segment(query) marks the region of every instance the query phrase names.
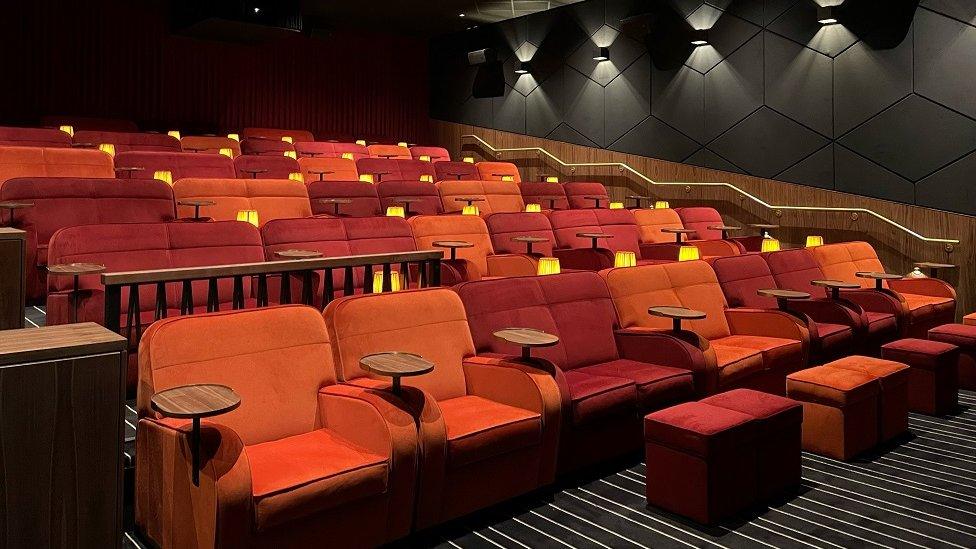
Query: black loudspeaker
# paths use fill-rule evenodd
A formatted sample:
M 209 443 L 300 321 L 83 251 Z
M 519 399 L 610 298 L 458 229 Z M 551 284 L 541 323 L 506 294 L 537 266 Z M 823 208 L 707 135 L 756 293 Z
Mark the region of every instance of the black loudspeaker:
M 495 62 L 497 59 L 495 51 L 489 47 L 484 49 L 468 52 L 468 63 L 472 66 Z
M 505 82 L 502 63 L 498 61 L 489 61 L 479 65 L 477 71 L 472 88 L 472 96 L 476 98 L 483 98 L 500 97 L 504 95 L 505 86 Z

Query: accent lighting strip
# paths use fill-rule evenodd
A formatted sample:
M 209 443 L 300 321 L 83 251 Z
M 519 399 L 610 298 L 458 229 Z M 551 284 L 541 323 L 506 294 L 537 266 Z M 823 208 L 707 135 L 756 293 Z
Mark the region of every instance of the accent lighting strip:
M 465 134 L 461 138 L 472 138 L 495 153 L 510 152 L 540 152 L 564 167 L 616 167 L 629 172 L 651 185 L 660 186 L 690 186 L 713 187 L 726 187 L 771 210 L 784 210 L 864 213 L 872 216 L 924 242 L 950 244 L 959 244 L 959 239 L 953 239 L 926 237 L 903 225 L 872 210 L 863 208 L 773 205 L 768 203 L 762 199 L 729 183 L 723 182 L 659 182 L 651 179 L 625 163 L 619 162 L 589 163 L 567 163 L 544 149 L 539 147 L 496 148 L 477 135 Z

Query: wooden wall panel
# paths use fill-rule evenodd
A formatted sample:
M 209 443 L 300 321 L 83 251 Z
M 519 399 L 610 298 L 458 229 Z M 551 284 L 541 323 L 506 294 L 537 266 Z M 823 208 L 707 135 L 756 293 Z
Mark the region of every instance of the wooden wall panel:
M 911 271 L 915 261 L 932 261 L 956 264 L 958 268 L 939 274 L 957 287 L 960 315 L 976 310 L 976 272 L 972 269 L 976 260 L 976 218 L 969 216 L 694 166 L 462 124 L 432 120 L 432 131 L 435 141 L 457 155 L 473 156 L 477 158 L 512 161 L 519 164 L 523 178 L 536 179 L 541 174 L 560 176 L 560 180 L 595 180 L 605 183 L 612 198 L 619 200 L 630 194 L 646 194 L 670 201 L 672 206 L 709 205 L 719 210 L 727 222 L 738 225 L 752 223 L 775 223 L 783 226 L 773 234 L 786 246 L 801 247 L 807 234 L 822 234 L 828 242 L 865 240 L 873 244 L 888 271 L 905 274 Z M 624 162 L 655 181 L 723 182 L 730 183 L 774 205 L 790 205 L 865 208 L 873 210 L 928 237 L 959 239 L 960 243 L 947 248 L 945 244 L 923 242 L 865 213 L 775 210 L 764 207 L 727 188 L 711 187 L 652 186 L 615 168 L 605 167 L 566 169 L 534 152 L 503 153 L 495 158 L 476 141 L 460 139 L 464 134 L 476 134 L 496 148 L 541 147 L 567 163 L 606 162 Z

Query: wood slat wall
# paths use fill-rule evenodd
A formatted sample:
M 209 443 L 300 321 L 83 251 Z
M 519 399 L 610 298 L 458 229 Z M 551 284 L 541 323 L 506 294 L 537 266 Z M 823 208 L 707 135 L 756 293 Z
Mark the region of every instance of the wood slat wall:
M 477 158 L 517 162 L 525 179 L 537 179 L 539 174 L 558 175 L 561 180 L 596 180 L 604 183 L 613 199 L 623 201 L 628 194 L 646 194 L 668 200 L 673 207 L 707 205 L 719 210 L 728 224 L 767 223 L 783 225 L 773 233 L 785 246 L 802 247 L 807 234 L 820 234 L 829 242 L 864 240 L 873 244 L 889 272 L 905 274 L 911 271 L 915 261 L 935 261 L 959 265 L 958 269 L 940 272 L 940 276 L 956 286 L 960 315 L 976 310 L 973 265 L 976 261 L 976 218 L 942 211 L 716 170 L 467 125 L 431 120 L 434 141 L 458 156 L 465 155 Z M 464 134 L 476 134 L 496 148 L 541 147 L 567 163 L 624 162 L 656 181 L 727 182 L 763 199 L 769 204 L 836 207 L 854 207 L 871 209 L 925 236 L 961 240 L 949 250 L 942 243 L 926 243 L 867 214 L 854 215 L 847 212 L 774 211 L 760 205 L 727 188 L 652 186 L 617 169 L 605 167 L 565 169 L 536 152 L 502 153 L 494 158 L 476 142 L 460 139 Z

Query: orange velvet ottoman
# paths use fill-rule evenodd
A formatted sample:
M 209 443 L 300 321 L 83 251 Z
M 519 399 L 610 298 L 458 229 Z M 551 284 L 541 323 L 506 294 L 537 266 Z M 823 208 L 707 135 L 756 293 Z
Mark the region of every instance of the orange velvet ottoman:
M 795 372 L 787 376 L 787 396 L 802 403 L 803 407 L 802 441 L 803 449 L 837 459 L 846 460 L 875 446 L 879 438 L 879 406 L 880 384 L 874 376 L 858 371 L 824 365 Z
M 801 449 L 803 409 L 799 402 L 785 397 L 748 389 L 735 389 L 703 399 L 699 402 L 751 415 L 757 427 L 756 441 L 758 494 L 761 502 L 777 498 L 797 488 L 801 482 Z
M 757 499 L 756 460 L 756 423 L 751 415 L 721 407 L 699 402 L 688 402 L 649 414 L 644 419 L 646 458 L 646 494 L 648 503 L 704 524 L 710 524 L 736 514 L 753 505 Z
M 946 324 L 929 330 L 927 339 L 956 345 L 960 350 L 958 365 L 958 377 L 959 387 L 963 389 L 976 390 L 976 325 L 960 324 Z
M 885 442 L 893 439 L 908 431 L 908 386 L 910 369 L 908 365 L 894 361 L 871 357 L 854 355 L 842 358 L 825 365 L 827 366 L 854 371 L 866 374 L 878 380 L 880 392 L 878 397 L 879 405 L 879 442 Z
M 948 343 L 911 338 L 907 338 L 886 344 L 881 347 L 881 358 L 909 365 L 908 390 L 908 405 L 910 410 L 933 415 L 942 415 L 953 411 L 958 403 L 959 377 L 958 373 L 959 347 Z
M 971 313 L 969 314 L 964 316 L 963 319 L 963 324 L 976 326 L 976 313 Z

